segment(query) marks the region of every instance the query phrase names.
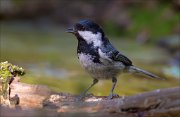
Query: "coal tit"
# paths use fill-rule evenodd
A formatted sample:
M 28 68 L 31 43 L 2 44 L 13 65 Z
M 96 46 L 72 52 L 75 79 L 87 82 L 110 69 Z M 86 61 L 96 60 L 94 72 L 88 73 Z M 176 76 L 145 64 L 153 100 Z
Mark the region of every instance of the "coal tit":
M 109 99 L 113 99 L 112 98 L 117 95 L 112 93 L 115 87 L 117 80 L 117 75 L 124 72 L 129 73 L 141 73 L 153 78 L 159 78 L 159 77 L 151 73 L 134 66 L 132 63 L 133 62 L 116 49 L 113 46 L 109 41 L 102 29 L 99 25 L 94 22 L 90 20 L 82 20 L 77 23 L 76 23 L 66 31 L 75 35 L 78 41 L 78 43 L 77 52 L 80 63 L 85 70 L 86 71 L 91 75 L 93 79 L 93 83 L 81 94 L 81 98 L 85 96 L 86 92 L 93 86 L 101 79 L 112 79 L 113 84 L 111 89 L 110 92 Z

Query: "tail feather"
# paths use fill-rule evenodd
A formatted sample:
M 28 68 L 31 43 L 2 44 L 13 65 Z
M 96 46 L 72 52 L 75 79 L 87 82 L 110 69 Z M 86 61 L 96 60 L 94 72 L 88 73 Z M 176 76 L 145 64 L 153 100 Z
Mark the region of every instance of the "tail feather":
M 140 73 L 148 76 L 152 78 L 163 79 L 159 77 L 158 76 L 153 74 L 149 72 L 134 66 L 130 66 L 129 68 L 128 66 L 128 72 L 133 73 Z

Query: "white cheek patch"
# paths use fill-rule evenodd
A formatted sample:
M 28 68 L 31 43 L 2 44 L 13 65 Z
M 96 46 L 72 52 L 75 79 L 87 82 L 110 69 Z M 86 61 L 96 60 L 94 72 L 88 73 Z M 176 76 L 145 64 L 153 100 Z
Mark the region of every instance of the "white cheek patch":
M 103 45 L 102 44 L 102 39 L 101 41 L 102 35 L 102 34 L 98 32 L 99 33 L 95 34 L 89 31 L 78 31 L 79 35 L 89 44 L 93 43 L 93 44 L 95 47 Z

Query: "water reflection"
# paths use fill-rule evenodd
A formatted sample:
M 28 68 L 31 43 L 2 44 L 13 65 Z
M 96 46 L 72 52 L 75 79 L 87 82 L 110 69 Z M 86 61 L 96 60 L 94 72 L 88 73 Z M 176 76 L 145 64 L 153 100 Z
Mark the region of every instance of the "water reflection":
M 69 76 L 69 71 L 66 70 L 62 68 L 55 67 L 48 63 L 38 63 L 34 64 L 28 64 L 24 65 L 26 68 L 28 74 L 26 75 L 31 75 L 35 77 L 43 77 L 56 78 L 61 79 L 65 78 Z

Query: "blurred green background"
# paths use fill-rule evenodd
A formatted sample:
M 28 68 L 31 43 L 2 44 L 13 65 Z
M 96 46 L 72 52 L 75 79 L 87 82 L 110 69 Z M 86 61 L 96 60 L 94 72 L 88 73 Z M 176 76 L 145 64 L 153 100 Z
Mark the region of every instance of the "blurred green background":
M 121 95 L 129 95 L 161 88 L 180 86 L 179 70 L 180 60 L 180 21 L 180 1 L 178 0 L 119 0 L 70 0 L 0 0 L 0 58 L 1 62 L 8 61 L 14 64 L 21 66 L 26 69 L 26 75 L 21 80 L 21 82 L 36 84 L 41 84 L 49 86 L 53 91 L 66 92 L 77 94 L 81 93 L 92 81 L 91 77 L 81 68 L 76 55 L 77 41 L 74 36 L 65 32 L 67 28 L 76 22 L 82 19 L 92 19 L 102 26 L 107 36 L 117 49 L 119 50 L 132 60 L 135 65 L 154 73 L 162 77 L 166 78 L 166 80 L 156 80 L 137 75 L 133 75 L 123 74 L 119 76 L 117 85 L 115 92 Z M 111 81 L 106 81 L 101 81 L 89 91 L 96 95 L 108 95 L 112 84 Z

